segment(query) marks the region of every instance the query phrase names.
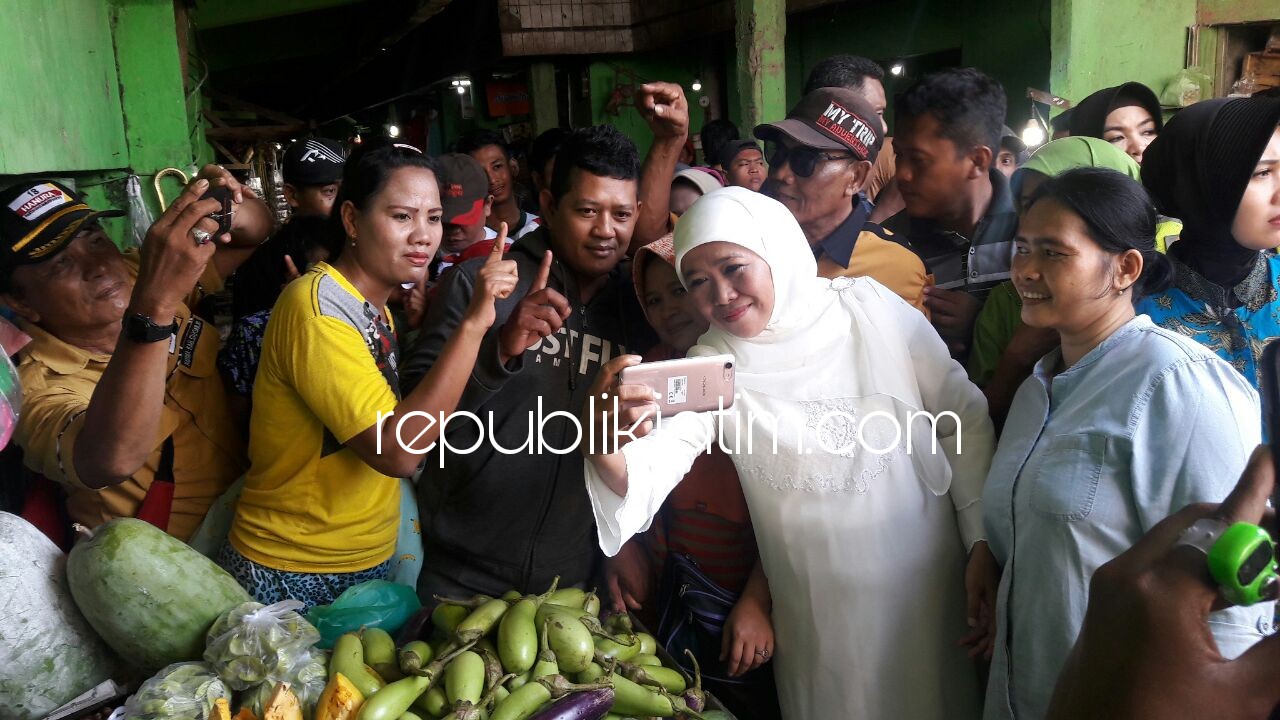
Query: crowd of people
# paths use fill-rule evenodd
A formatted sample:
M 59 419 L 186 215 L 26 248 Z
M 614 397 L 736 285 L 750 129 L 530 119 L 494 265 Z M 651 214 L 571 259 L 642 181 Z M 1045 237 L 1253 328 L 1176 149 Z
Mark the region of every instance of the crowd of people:
M 16 358 L 25 401 L 15 437 L 29 471 L 60 486 L 67 518 L 86 525 L 141 515 L 183 540 L 196 540 L 259 601 L 324 605 L 367 579 L 404 578 L 399 547 L 420 523 L 420 552 L 409 576 L 423 599 L 596 585 L 617 610 L 638 613 L 675 657 L 692 650 L 713 690 L 740 718 L 1095 718 L 1140 707 L 1185 714 L 1198 703 L 1155 700 L 1163 660 L 1198 688 L 1206 656 L 1247 676 L 1272 649 L 1274 603 L 1216 606 L 1206 572 L 1174 546 L 1179 531 L 1231 495 L 1220 514 L 1257 522 L 1274 481 L 1264 453 L 1245 469 L 1263 434 L 1261 353 L 1280 331 L 1280 95 L 1207 100 L 1165 117 L 1153 91 L 1136 82 L 1103 89 L 1078 102 L 1051 142 L 1030 149 L 1007 128 L 1005 89 L 977 68 L 946 70 L 922 78 L 897 99 L 889 134 L 882 68 L 867 59 L 838 54 L 817 64 L 794 108 L 743 137 L 729 121 L 711 120 L 700 131 L 702 164 L 689 164 L 689 108 L 679 85 L 652 82 L 637 89 L 636 106 L 654 135 L 647 157 L 614 126 L 548 130 L 519 157 L 499 133 L 473 132 L 439 158 L 393 140 L 300 140 L 285 152 L 283 170 L 292 219 L 278 228 L 265 204 L 222 167 L 206 166 L 148 231 L 140 249 L 119 250 L 98 222 L 121 211 L 91 209 L 71 187 L 29 179 L 0 192 L 0 301 L 25 338 Z M 622 369 L 649 361 L 732 355 L 736 382 L 732 411 L 661 416 L 653 388 L 621 382 Z M 1217 697 L 1238 686 L 1269 714 L 1274 683 L 1226 680 L 1204 691 Z M 222 342 L 206 300 L 230 285 L 234 320 Z M 1124 606 L 1152 612 L 1126 626 Z M 210 190 L 232 194 L 230 218 Z M 1177 593 L 1152 593 L 1154 572 Z M 1157 642 L 1186 662 L 1147 650 Z M 755 450 L 725 443 L 748 435 Z

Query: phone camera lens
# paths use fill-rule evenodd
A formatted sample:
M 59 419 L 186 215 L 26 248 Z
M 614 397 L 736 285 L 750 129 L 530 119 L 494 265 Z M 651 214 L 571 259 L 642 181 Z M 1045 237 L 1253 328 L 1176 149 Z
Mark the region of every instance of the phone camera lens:
M 724 366 L 725 370 L 731 369 L 733 365 L 732 362 L 726 362 Z

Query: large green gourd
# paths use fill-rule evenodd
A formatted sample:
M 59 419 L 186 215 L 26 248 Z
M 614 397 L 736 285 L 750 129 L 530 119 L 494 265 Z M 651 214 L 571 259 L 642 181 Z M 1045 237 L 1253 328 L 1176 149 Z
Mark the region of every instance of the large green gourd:
M 111 676 L 114 662 L 106 646 L 85 621 L 68 591 L 65 573 L 66 556 L 39 530 L 16 515 L 0 512 L 0 717 L 33 720 L 43 717 Z
M 91 537 L 80 540 L 68 555 L 67 572 L 72 596 L 89 623 L 126 664 L 150 673 L 175 662 L 201 659 L 207 630 L 223 611 L 251 599 L 244 589 L 227 573 L 191 547 L 144 521 L 127 518 L 112 520 L 91 533 Z

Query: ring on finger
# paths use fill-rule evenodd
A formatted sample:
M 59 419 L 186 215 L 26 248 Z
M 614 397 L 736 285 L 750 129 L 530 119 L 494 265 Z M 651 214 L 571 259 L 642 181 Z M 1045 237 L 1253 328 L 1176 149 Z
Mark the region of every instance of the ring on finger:
M 770 655 L 769 651 L 764 649 L 758 649 L 755 654 L 762 658 L 767 659 Z
M 197 245 L 203 245 L 208 242 L 212 235 L 213 234 L 200 228 L 192 228 L 191 233 L 195 239 Z

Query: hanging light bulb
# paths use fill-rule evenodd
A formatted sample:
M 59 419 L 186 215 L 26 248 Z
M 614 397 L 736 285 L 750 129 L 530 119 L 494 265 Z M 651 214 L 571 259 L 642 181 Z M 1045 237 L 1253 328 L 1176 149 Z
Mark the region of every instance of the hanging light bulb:
M 896 76 L 902 76 L 905 69 L 903 63 L 895 63 L 891 66 L 890 71 L 891 75 Z
M 1033 117 L 1028 121 L 1021 134 L 1021 138 L 1024 144 L 1029 148 L 1037 147 L 1043 144 L 1046 139 L 1046 134 L 1044 129 L 1036 119 L 1037 118 Z
M 699 79 L 695 78 L 691 85 L 691 89 L 695 92 L 700 92 L 702 89 L 702 84 Z
M 393 138 L 398 138 L 400 135 L 400 129 L 396 124 L 391 124 L 387 126 L 388 137 Z
M 457 93 L 460 95 L 465 95 L 467 91 L 465 87 L 459 84 L 456 88 Z

